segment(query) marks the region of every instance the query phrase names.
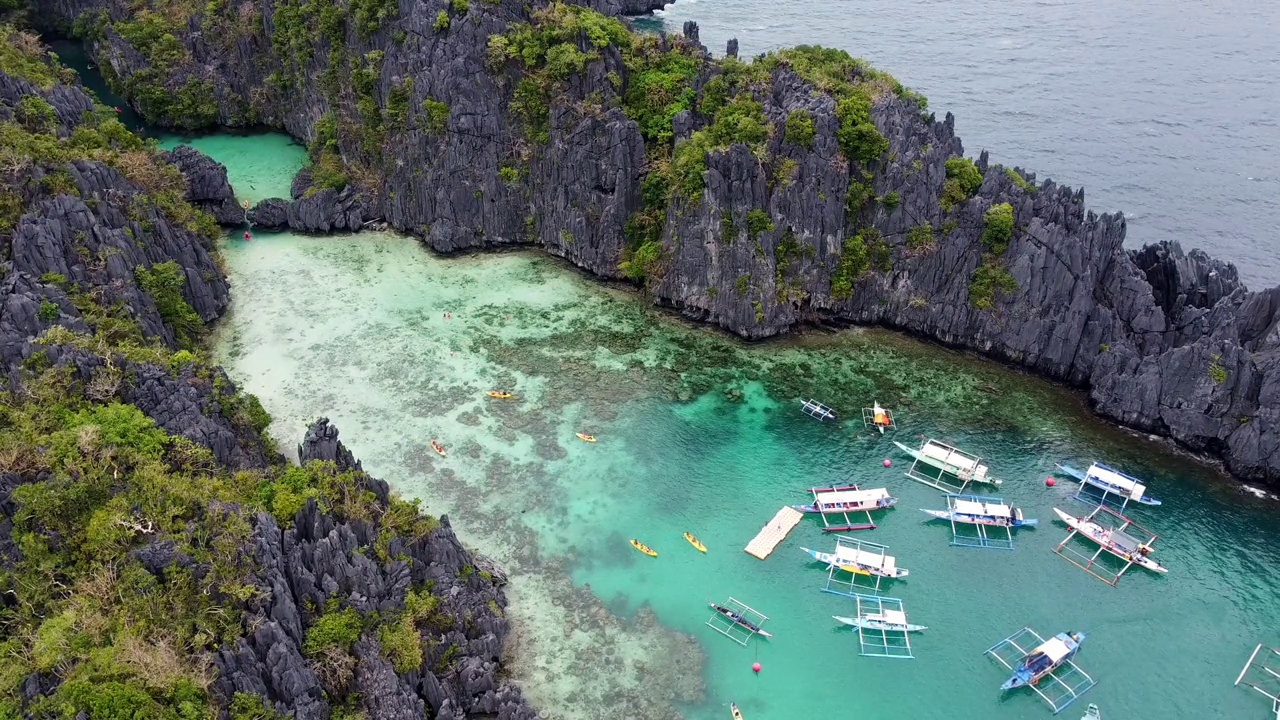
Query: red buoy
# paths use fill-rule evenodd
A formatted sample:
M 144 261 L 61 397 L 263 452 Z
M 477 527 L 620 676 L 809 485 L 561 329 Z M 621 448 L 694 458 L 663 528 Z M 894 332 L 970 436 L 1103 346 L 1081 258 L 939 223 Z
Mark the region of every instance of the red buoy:
M 243 237 L 245 241 L 249 241 L 251 240 L 251 236 L 249 232 L 245 230 Z
M 752 666 L 753 672 L 758 674 L 761 670 L 762 666 L 759 662 L 755 662 Z
M 1056 480 L 1050 476 L 1045 479 L 1045 485 L 1048 487 L 1052 487 L 1056 485 Z
M 114 107 L 114 109 L 115 113 L 119 114 L 122 112 L 120 108 L 117 106 L 118 107 Z
M 884 459 L 883 462 L 883 466 L 887 468 L 891 467 L 892 464 L 890 459 Z

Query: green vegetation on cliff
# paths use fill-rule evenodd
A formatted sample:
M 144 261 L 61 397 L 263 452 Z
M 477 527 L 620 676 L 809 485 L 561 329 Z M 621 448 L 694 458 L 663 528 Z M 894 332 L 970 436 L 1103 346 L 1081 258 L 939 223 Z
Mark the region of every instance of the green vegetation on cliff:
M 1002 257 L 1012 238 L 1014 227 L 1014 214 L 1012 206 L 1006 202 L 990 207 L 984 215 L 984 231 L 980 241 L 986 247 L 981 264 L 976 268 L 971 279 L 969 292 L 971 305 L 981 310 L 990 310 L 994 305 L 996 293 L 1011 294 L 1018 289 L 1017 283 L 1003 263 Z
M 258 513 L 266 511 L 287 527 L 309 500 L 339 519 L 368 521 L 378 537 L 364 551 L 386 563 L 395 537 L 408 542 L 434 531 L 438 524 L 412 504 L 394 498 L 385 506 L 373 493 L 360 491 L 363 479 L 320 462 L 297 468 L 280 463 L 235 472 L 220 465 L 209 448 L 165 431 L 124 396 L 136 373 L 157 373 L 207 398 L 204 413 L 233 427 L 245 448 L 259 453 L 269 418 L 252 395 L 233 392 L 200 347 L 201 321 L 184 297 L 187 269 L 168 260 L 132 269 L 140 290 L 149 297 L 180 346 L 146 334 L 138 320 L 141 309 L 113 300 L 92 266 L 86 283 L 71 284 L 61 273 L 45 272 L 39 279 L 52 297 L 39 305 L 43 329 L 25 363 L 5 370 L 9 379 L 0 395 L 0 484 L 6 495 L 0 538 L 0 718 L 71 718 L 83 714 L 95 720 L 208 720 L 228 709 L 232 718 L 271 717 L 260 698 L 240 693 L 219 703 L 210 693 L 213 653 L 256 629 L 246 622 L 270 590 L 261 586 L 250 540 Z M 218 228 L 183 199 L 184 178 L 149 146 L 123 128 L 112 112 L 100 106 L 67 131 L 54 122 L 0 122 L 0 181 L 23 192 L 0 194 L 0 244 L 24 212 L 42 213 L 51 193 L 76 194 L 67 162 L 100 162 L 115 168 L 142 191 L 128 198 L 85 199 L 91 208 L 119 201 L 141 229 L 134 242 L 150 243 L 161 213 L 174 224 L 166 233 L 193 232 L 186 242 L 212 248 Z M 313 669 L 355 666 L 349 651 L 352 628 L 386 640 L 383 650 L 403 672 L 411 668 L 418 625 L 442 621 L 434 611 L 436 598 L 418 588 L 404 611 L 362 615 L 338 606 L 307 630 L 308 643 L 318 648 Z M 32 38 L 0 25 L 0 73 L 27 80 L 47 91 L 68 77 Z M 84 324 L 59 324 L 59 302 L 75 308 Z M 26 106 L 28 118 L 44 115 L 29 95 L 3 111 Z M 147 552 L 170 554 L 162 569 L 148 566 Z M 23 707 L 25 689 L 39 685 L 41 693 Z M 348 699 L 325 688 L 335 709 Z

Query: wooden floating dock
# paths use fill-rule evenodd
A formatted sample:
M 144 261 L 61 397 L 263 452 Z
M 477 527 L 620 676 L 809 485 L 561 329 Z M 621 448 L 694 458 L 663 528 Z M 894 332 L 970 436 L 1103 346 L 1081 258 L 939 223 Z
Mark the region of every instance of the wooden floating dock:
M 777 546 L 786 538 L 790 531 L 796 527 L 804 515 L 791 507 L 783 507 L 747 545 L 745 551 L 755 557 L 762 560 L 767 558 Z

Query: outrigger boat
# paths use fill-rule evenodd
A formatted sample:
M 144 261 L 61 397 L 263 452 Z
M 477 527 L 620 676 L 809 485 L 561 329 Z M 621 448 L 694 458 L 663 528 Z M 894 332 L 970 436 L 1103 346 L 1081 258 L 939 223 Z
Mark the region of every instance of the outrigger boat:
M 868 511 L 888 508 L 897 503 L 897 499 L 890 496 L 885 488 L 860 490 L 857 485 L 848 485 L 829 488 L 813 488 L 809 491 L 816 497 L 813 503 L 792 506 L 801 513 L 812 513 L 831 514 Z
M 1117 557 L 1157 573 L 1167 573 L 1168 569 L 1148 557 L 1154 548 L 1120 531 L 1106 528 L 1088 518 L 1077 518 L 1054 507 L 1054 511 L 1061 520 L 1076 532 L 1097 544 L 1104 550 Z
M 1080 720 L 1103 720 L 1097 705 L 1092 703 L 1088 705 L 1085 715 Z
M 683 535 L 686 540 L 695 548 L 701 552 L 706 554 L 706 546 L 695 536 L 689 532 L 684 532 Z
M 1038 525 L 1038 519 L 1025 518 L 1020 508 L 965 499 L 952 499 L 952 510 L 940 510 L 920 509 L 933 518 L 964 524 L 1005 527 L 1029 527 Z
M 800 548 L 819 562 L 825 563 L 830 567 L 835 567 L 852 573 L 896 579 L 908 577 L 908 569 L 897 567 L 894 556 L 878 555 L 855 549 L 837 546 L 837 553 L 828 553 L 804 548 Z
M 1072 631 L 1058 634 L 1043 642 L 1024 657 L 1014 669 L 1014 673 L 1000 688 L 1005 691 L 1025 686 L 1034 686 L 1044 677 L 1058 668 L 1068 661 L 1075 655 L 1086 635 Z
M 597 440 L 595 436 L 581 433 L 575 433 L 576 437 L 586 442 L 591 443 L 595 443 Z
M 1139 480 L 1120 471 L 1095 461 L 1085 472 L 1062 463 L 1056 464 L 1057 469 L 1083 483 L 1095 487 L 1103 491 L 1103 500 L 1106 501 L 1107 495 L 1116 495 L 1123 498 L 1122 506 L 1130 501 L 1157 507 L 1163 503 L 1159 500 L 1145 494 L 1146 486 Z
M 873 402 L 873 406 L 869 413 L 864 408 L 864 421 L 868 421 L 867 424 L 876 429 L 882 434 L 888 429 L 894 428 L 894 421 L 890 412 L 886 409 L 879 406 L 878 402 Z
M 838 419 L 836 413 L 829 407 L 812 399 L 802 401 L 802 412 L 816 419 L 821 421 Z
M 918 632 L 926 630 L 926 626 L 911 624 L 907 623 L 905 613 L 897 610 L 885 610 L 879 613 L 871 613 L 864 616 L 854 618 L 841 616 L 833 616 L 834 620 L 843 624 L 862 629 L 897 632 Z
M 1002 481 L 990 476 L 988 466 L 982 463 L 979 457 L 930 438 L 918 449 L 911 448 L 898 441 L 893 442 L 899 449 L 913 458 L 913 463 L 905 474 L 914 480 L 950 493 L 962 493 L 970 483 L 982 483 L 994 485 L 1000 485 Z M 934 469 L 928 473 L 921 472 L 923 465 Z M 956 481 L 952 480 L 945 476 L 952 476 Z
M 502 399 L 510 399 L 514 397 L 512 393 L 503 391 L 487 391 L 487 396 L 491 398 Z
M 632 539 L 628 542 L 637 550 L 651 557 L 656 557 L 658 553 L 636 539 Z
M 435 440 L 431 440 L 430 443 L 431 448 L 439 455 L 443 457 L 447 456 L 444 447 L 440 443 Z
M 746 619 L 739 613 L 729 608 L 712 603 L 708 603 L 711 608 L 735 624 L 751 632 L 766 638 L 770 638 L 773 636 L 768 632 L 763 630 L 758 624 Z

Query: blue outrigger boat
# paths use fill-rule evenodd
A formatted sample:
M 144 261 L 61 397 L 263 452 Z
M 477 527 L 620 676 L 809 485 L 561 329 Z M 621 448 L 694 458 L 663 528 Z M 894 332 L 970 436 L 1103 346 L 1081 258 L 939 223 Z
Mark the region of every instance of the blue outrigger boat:
M 1002 685 L 1001 690 L 1007 691 L 1025 686 L 1034 686 L 1041 679 L 1067 662 L 1077 653 L 1086 635 L 1072 631 L 1058 634 L 1042 643 L 1025 656 L 1014 669 L 1013 675 Z
M 950 509 L 946 510 L 920 509 L 924 512 L 934 518 L 965 524 L 1004 527 L 1031 527 L 1038 525 L 1038 520 L 1033 518 L 1025 518 L 1021 509 L 1007 505 L 1001 501 L 973 496 L 951 495 Z
M 1106 501 L 1108 495 L 1115 495 L 1123 498 L 1122 506 L 1132 501 L 1151 506 L 1158 506 L 1162 504 L 1160 500 L 1145 494 L 1146 486 L 1139 480 L 1120 471 L 1095 461 L 1085 472 L 1062 463 L 1055 465 L 1065 474 L 1081 482 L 1082 486 L 1087 485 L 1103 490 L 1103 500 Z

